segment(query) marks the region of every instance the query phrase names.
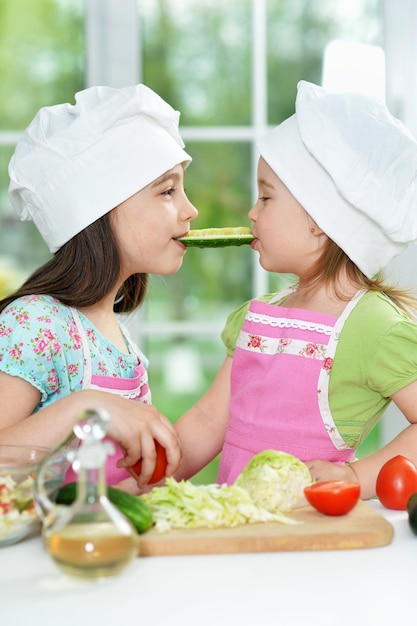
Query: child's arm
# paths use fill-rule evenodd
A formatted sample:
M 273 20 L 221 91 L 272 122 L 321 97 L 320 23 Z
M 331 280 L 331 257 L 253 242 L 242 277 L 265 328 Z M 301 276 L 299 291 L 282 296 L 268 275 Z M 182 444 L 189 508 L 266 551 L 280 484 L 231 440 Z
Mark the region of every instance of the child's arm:
M 209 390 L 198 400 L 196 404 L 179 419 L 175 425 L 176 430 L 180 438 L 182 451 L 182 461 L 179 469 L 174 475 L 177 480 L 188 479 L 194 475 L 215 458 L 222 448 L 229 415 L 230 385 L 230 377 L 232 358 L 228 356 L 225 360 Z
M 22 443 L 52 447 L 58 444 L 71 430 L 78 415 L 86 409 L 106 409 L 111 417 L 108 434 L 126 451 L 126 456 L 120 465 L 129 466 L 136 462 L 139 457 L 143 457 L 141 482 L 145 483 L 152 475 L 155 463 L 155 454 L 154 439 L 158 440 L 166 450 L 168 462 L 167 474 L 171 475 L 178 467 L 181 455 L 178 437 L 173 426 L 154 406 L 122 398 L 117 395 L 97 390 L 86 390 L 72 393 L 35 413 L 33 412 L 40 399 L 40 392 L 28 382 L 20 378 L 0 372 L 0 442 L 12 444 Z
M 387 460 L 399 454 L 406 457 L 417 465 L 417 380 L 394 394 L 391 398 L 411 424 L 401 432 L 389 443 L 373 454 L 345 466 L 338 466 L 327 461 L 315 460 L 307 463 L 314 480 L 330 480 L 334 479 L 345 480 L 353 480 L 359 482 L 361 486 L 361 498 L 367 499 L 375 496 L 376 479 L 381 468 Z

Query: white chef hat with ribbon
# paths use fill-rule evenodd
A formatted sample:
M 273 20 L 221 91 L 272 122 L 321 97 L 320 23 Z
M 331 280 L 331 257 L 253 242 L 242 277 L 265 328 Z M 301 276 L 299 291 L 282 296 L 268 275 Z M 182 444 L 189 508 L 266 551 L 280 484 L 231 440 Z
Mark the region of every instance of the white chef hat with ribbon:
M 367 277 L 373 277 L 404 249 L 417 242 L 417 142 L 401 122 L 392 116 L 382 102 L 373 97 L 352 93 L 331 93 L 312 83 L 300 81 L 298 85 L 295 114 L 278 126 L 258 142 L 260 154 L 322 230 L 343 250 Z
M 103 86 L 91 87 L 75 94 L 75 104 L 64 103 L 40 109 L 18 143 L 9 165 L 9 197 L 21 220 L 33 220 L 50 250 L 54 252 L 82 230 L 125 200 L 180 163 L 190 163 L 191 157 L 183 150 L 184 144 L 178 130 L 180 114 L 147 86 L 141 84 L 119 89 Z

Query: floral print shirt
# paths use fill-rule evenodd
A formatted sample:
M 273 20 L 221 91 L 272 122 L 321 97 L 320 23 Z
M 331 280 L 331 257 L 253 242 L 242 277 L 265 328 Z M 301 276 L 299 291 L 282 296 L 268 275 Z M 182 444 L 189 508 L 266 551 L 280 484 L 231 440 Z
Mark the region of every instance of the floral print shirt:
M 54 298 L 44 295 L 32 295 L 20 298 L 11 303 L 0 315 L 0 371 L 24 379 L 40 391 L 41 397 L 37 410 L 68 394 L 83 389 L 84 355 L 81 339 L 70 308 Z M 86 335 L 91 357 L 93 374 L 97 375 L 129 378 L 133 376 L 138 360 L 139 349 L 136 353 L 125 354 L 106 339 L 82 313 L 78 311 L 79 316 Z M 124 336 L 128 337 L 126 329 L 120 324 Z

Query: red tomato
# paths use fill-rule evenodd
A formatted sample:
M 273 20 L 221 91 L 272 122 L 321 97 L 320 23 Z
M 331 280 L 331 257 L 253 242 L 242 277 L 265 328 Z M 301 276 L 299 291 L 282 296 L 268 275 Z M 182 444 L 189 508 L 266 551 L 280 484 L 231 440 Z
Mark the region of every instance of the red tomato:
M 318 482 L 304 488 L 304 493 L 309 503 L 321 513 L 328 515 L 335 516 L 347 514 L 358 502 L 360 495 L 360 487 L 359 483 L 341 481 L 339 480 L 332 480 Z
M 156 458 L 156 463 L 155 468 L 150 480 L 149 479 L 149 484 L 153 484 L 158 482 L 162 480 L 165 476 L 167 465 L 167 459 L 165 449 L 159 442 L 155 440 Z M 130 469 L 131 472 L 137 476 L 141 473 L 142 459 L 139 459 Z
M 401 455 L 397 455 L 386 462 L 382 467 L 377 477 L 376 486 L 376 494 L 380 501 L 386 508 L 398 510 L 406 510 L 408 501 L 411 495 L 417 491 L 417 467 L 408 459 Z

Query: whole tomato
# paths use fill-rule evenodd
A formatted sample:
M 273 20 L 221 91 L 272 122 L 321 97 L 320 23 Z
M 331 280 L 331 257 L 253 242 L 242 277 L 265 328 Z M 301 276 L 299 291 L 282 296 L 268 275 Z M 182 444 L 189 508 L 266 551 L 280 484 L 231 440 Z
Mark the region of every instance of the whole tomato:
M 382 467 L 377 477 L 376 486 L 376 494 L 380 501 L 386 508 L 398 510 L 406 510 L 408 501 L 412 494 L 417 493 L 417 467 L 407 458 L 401 455 L 397 455 L 386 462 Z
M 165 449 L 159 442 L 155 440 L 156 458 L 156 462 L 154 471 L 149 481 L 149 484 L 157 483 L 162 480 L 165 476 L 167 465 L 168 464 Z M 142 459 L 139 459 L 129 470 L 131 474 L 135 477 L 140 475 L 142 466 Z
M 304 488 L 304 494 L 309 503 L 321 513 L 326 515 L 337 516 L 347 514 L 358 502 L 360 495 L 360 487 L 359 483 L 335 480 L 323 481 L 314 483 Z

